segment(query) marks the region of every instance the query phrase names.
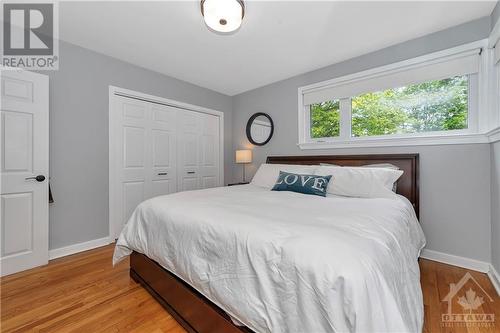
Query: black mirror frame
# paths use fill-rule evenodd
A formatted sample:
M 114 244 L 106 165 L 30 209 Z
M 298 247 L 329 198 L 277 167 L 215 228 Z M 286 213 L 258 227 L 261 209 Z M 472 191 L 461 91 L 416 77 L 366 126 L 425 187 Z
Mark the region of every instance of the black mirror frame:
M 246 131 L 247 139 L 254 145 L 258 146 L 262 146 L 268 143 L 271 139 L 273 135 L 274 131 L 274 124 L 272 119 L 267 113 L 259 112 L 254 114 L 249 118 L 249 119 L 246 126 Z M 271 130 L 269 135 L 266 141 L 259 143 L 255 142 L 251 136 L 251 126 L 254 120 L 260 116 L 265 116 L 270 122 L 271 126 Z

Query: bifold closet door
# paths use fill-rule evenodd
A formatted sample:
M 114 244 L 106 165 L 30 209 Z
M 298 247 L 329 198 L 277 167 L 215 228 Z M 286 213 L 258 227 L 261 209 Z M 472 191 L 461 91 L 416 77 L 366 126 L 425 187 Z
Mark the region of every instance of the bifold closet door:
M 114 213 L 116 213 L 113 231 L 115 238 L 119 235 L 123 226 L 139 203 L 149 198 L 160 195 L 172 193 L 177 191 L 176 161 L 177 149 L 176 135 L 177 109 L 175 108 L 124 97 L 115 96 L 116 105 L 114 109 L 119 113 L 115 115 L 116 126 L 115 133 L 118 142 L 116 152 L 117 192 L 115 196 L 115 208 Z
M 219 172 L 220 168 L 219 161 L 220 156 L 219 131 L 219 117 L 213 115 L 184 110 L 178 112 L 178 122 L 179 126 L 178 135 L 178 191 L 194 190 L 219 186 L 220 178 Z
M 212 115 L 121 96 L 114 95 L 110 125 L 110 141 L 113 148 L 110 162 L 112 185 L 110 189 L 110 233 L 116 238 L 138 204 L 149 198 L 181 191 L 221 186 L 220 165 L 221 152 L 220 141 L 220 117 Z
M 201 131 L 199 140 L 200 150 L 199 154 L 200 158 L 199 166 L 200 184 L 200 188 L 210 188 L 219 186 L 220 180 L 219 170 L 220 172 L 220 152 L 219 117 L 208 114 L 201 114 Z

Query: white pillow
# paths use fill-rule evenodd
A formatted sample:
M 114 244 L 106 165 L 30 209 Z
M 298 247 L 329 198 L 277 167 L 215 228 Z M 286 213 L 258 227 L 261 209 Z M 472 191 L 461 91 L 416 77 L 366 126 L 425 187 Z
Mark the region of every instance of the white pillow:
M 361 167 L 368 168 L 386 168 L 395 170 L 399 170 L 400 169 L 398 166 L 388 163 L 377 163 L 375 164 L 370 164 L 361 166 Z
M 316 165 L 299 165 L 277 164 L 269 164 L 263 163 L 259 168 L 250 183 L 254 185 L 271 189 L 275 184 L 278 178 L 280 171 L 289 172 L 289 173 L 308 174 L 313 175 L 315 170 L 319 167 Z
M 404 171 L 382 168 L 338 167 L 320 166 L 315 170 L 315 175 L 322 175 L 320 176 L 333 175 L 326 190 L 329 194 L 353 197 L 362 197 L 366 198 L 383 197 L 389 197 L 395 195 L 392 191 L 393 184 L 398 180 Z
M 371 164 L 359 166 L 359 167 L 364 168 L 386 168 L 395 170 L 399 170 L 400 169 L 399 167 L 389 163 L 377 163 L 375 164 Z M 334 164 L 324 163 L 320 163 L 320 166 L 343 167 L 342 166 Z M 397 192 L 397 184 L 395 181 L 394 183 L 391 190 L 395 193 Z

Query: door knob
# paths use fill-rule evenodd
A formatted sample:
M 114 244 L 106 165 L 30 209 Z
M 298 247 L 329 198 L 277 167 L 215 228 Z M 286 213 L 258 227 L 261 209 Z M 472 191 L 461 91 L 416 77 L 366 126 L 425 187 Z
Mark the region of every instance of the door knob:
M 29 180 L 33 179 L 39 182 L 42 182 L 47 178 L 43 175 L 36 175 L 38 176 L 30 177 L 25 178 L 25 180 Z

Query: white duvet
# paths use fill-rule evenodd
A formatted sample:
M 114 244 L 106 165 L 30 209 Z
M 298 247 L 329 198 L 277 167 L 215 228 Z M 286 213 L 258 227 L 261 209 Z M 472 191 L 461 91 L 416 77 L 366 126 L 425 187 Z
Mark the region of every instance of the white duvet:
M 321 197 L 290 192 L 277 192 L 251 185 L 245 185 L 184 192 L 154 198 L 139 204 L 117 241 L 114 257 L 115 264 L 134 250 L 146 255 L 188 283 L 232 316 L 256 332 L 421 332 L 423 323 L 423 303 L 419 280 L 418 255 L 425 242 L 424 236 L 409 202 L 403 197 L 376 199 L 364 199 L 333 197 Z

